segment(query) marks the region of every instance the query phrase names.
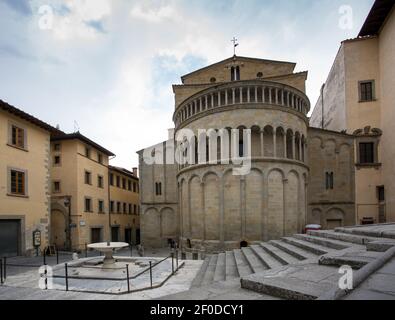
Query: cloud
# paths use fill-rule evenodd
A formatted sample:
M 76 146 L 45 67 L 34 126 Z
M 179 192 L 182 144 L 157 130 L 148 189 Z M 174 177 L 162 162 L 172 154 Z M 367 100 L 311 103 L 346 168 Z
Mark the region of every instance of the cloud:
M 85 21 L 85 24 L 100 33 L 106 33 L 106 32 L 103 25 L 103 21 L 99 20 L 91 20 L 89 21 Z
M 28 0 L 4 0 L 5 5 L 6 4 L 12 9 L 21 14 L 26 16 L 30 16 L 32 13 L 32 11 Z
M 130 14 L 133 18 L 140 19 L 146 22 L 153 23 L 159 23 L 165 20 L 173 20 L 177 18 L 177 15 L 175 11 L 171 1 L 165 4 L 163 2 L 155 1 L 147 1 L 142 3 L 141 2 L 137 4 L 131 9 Z

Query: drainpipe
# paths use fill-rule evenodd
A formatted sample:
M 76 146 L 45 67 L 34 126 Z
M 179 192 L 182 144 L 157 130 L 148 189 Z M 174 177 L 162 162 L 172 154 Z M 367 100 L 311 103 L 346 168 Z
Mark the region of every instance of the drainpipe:
M 321 101 L 322 115 L 322 119 L 321 128 L 324 129 L 324 93 L 325 83 L 324 83 L 321 88 Z
M 110 165 L 108 162 L 108 215 L 109 221 L 108 219 L 109 227 L 108 238 L 108 242 L 111 242 L 111 205 L 110 207 L 111 202 L 110 187 L 111 187 L 110 182 Z M 115 159 L 116 156 L 113 156 L 111 159 L 109 156 L 109 161 Z

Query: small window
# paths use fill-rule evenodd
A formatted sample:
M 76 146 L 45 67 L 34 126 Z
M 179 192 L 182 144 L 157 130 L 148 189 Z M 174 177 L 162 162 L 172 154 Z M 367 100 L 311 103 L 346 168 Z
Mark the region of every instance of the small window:
M 129 210 L 128 211 L 129 215 L 133 214 L 132 213 L 132 204 L 129 204 L 128 207 Z
M 91 151 L 89 147 L 85 147 L 85 156 L 89 158 L 90 158 L 90 155 Z
M 162 195 L 162 184 L 160 182 L 156 182 L 158 183 L 155 183 L 155 188 L 156 194 L 157 196 Z
M 263 73 L 262 72 L 258 72 L 257 74 L 257 78 L 262 78 L 263 77 Z
M 85 212 L 92 212 L 91 199 L 89 198 L 85 198 Z
M 123 203 L 123 214 L 127 214 L 127 204 L 125 203 Z
M 104 180 L 103 176 L 100 176 L 99 174 L 98 179 L 98 187 L 100 188 L 104 188 Z
M 54 164 L 55 166 L 59 166 L 61 163 L 61 157 L 59 156 L 54 156 Z
M 120 187 L 120 176 L 116 176 L 116 186 L 119 187 Z
M 58 151 L 57 152 L 61 151 L 61 144 L 59 143 L 55 143 L 54 146 L 54 151 Z
M 12 137 L 11 141 L 12 145 L 17 147 L 20 148 L 25 148 L 25 130 L 14 125 L 12 127 Z
M 136 194 L 137 190 L 137 183 L 134 182 L 133 185 L 133 192 L 135 192 Z
M 118 214 L 121 213 L 121 203 L 119 202 L 117 202 L 117 212 Z
M 87 171 L 85 171 L 85 184 L 91 184 L 91 173 Z
M 122 188 L 125 189 L 126 189 L 126 180 L 124 177 L 122 180 Z
M 359 83 L 360 89 L 359 87 L 360 97 L 360 101 L 363 102 L 373 101 L 374 99 L 374 81 L 362 81 Z
M 114 201 L 110 201 L 110 212 L 113 213 L 114 213 Z
M 104 213 L 104 201 L 102 200 L 98 200 L 98 212 L 100 213 Z
M 238 66 L 234 67 L 231 67 L 231 81 L 239 81 L 240 79 L 240 67 Z
M 215 83 L 216 82 L 216 78 L 214 77 L 213 76 L 210 80 L 211 83 Z
M 101 153 L 98 153 L 98 161 L 101 165 L 103 162 L 103 157 Z
M 11 170 L 11 194 L 18 195 L 25 195 L 25 182 L 26 176 L 25 178 L 25 173 L 21 171 Z
M 332 172 L 326 172 L 326 189 L 329 190 L 333 190 L 334 188 L 334 173 Z
M 364 142 L 359 144 L 360 159 L 359 160 L 360 164 L 373 164 L 374 162 L 374 143 L 372 142 L 367 142 L 369 143 Z
M 53 192 L 55 193 L 59 193 L 61 191 L 60 188 L 60 181 L 54 181 L 53 184 Z
M 385 190 L 384 186 L 381 186 L 377 187 L 378 198 L 379 202 L 384 202 L 385 200 Z
M 128 180 L 128 190 L 131 191 L 132 189 L 132 184 L 131 180 Z
M 135 205 L 133 205 L 133 213 L 136 214 L 137 214 L 137 206 Z
M 111 172 L 110 177 L 110 185 L 113 186 L 114 186 L 114 176 Z

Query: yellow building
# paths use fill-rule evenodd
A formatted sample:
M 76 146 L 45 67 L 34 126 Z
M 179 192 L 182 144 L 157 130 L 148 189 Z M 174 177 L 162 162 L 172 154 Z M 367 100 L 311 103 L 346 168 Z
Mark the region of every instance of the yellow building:
M 137 176 L 137 168 L 134 168 L 132 172 L 120 167 L 110 166 L 110 201 L 111 223 L 111 234 L 113 242 L 121 241 L 134 244 L 140 244 L 140 224 L 139 217 L 140 213 L 139 198 L 139 180 Z
M 310 125 L 324 129 L 346 132 L 355 136 L 355 160 L 356 223 L 377 223 L 395 221 L 395 147 L 393 140 L 395 113 L 394 105 L 395 97 L 395 18 L 393 1 L 376 0 L 357 38 L 343 41 L 326 82 L 322 88 L 320 96 L 310 120 Z
M 108 209 L 109 197 L 109 158 L 115 155 L 78 132 L 77 133 L 60 135 L 51 138 L 51 187 L 52 191 L 51 206 L 51 244 L 61 248 L 70 248 L 70 242 L 72 249 L 83 249 L 87 243 L 109 241 L 110 217 Z
M 49 210 L 49 177 L 50 173 L 49 169 L 50 137 L 51 133 L 61 133 L 57 129 L 10 105 L 0 100 L 0 235 L 0 256 L 10 256 L 34 254 L 36 248 L 42 249 L 48 244 L 50 219 Z M 39 231 L 36 235 L 34 242 L 33 235 L 34 231 Z

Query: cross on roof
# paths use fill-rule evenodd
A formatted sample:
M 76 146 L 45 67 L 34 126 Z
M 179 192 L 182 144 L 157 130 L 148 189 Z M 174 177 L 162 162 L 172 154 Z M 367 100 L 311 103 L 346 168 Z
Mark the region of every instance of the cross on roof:
M 234 37 L 232 37 L 234 38 L 230 41 L 233 42 L 234 56 L 236 56 L 236 48 L 239 44 L 237 39 Z

